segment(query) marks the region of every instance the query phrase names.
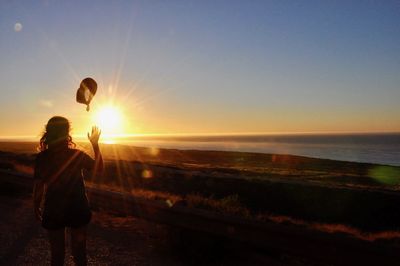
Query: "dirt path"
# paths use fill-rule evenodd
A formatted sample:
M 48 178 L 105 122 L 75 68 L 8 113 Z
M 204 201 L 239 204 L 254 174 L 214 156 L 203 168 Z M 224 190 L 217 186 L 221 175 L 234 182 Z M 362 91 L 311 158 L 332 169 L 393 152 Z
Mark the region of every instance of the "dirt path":
M 286 259 L 284 264 L 281 258 L 275 258 L 269 254 L 261 254 L 248 250 L 241 249 L 241 253 L 231 247 L 223 251 L 216 259 L 206 260 L 200 256 L 193 256 L 184 254 L 172 244 L 170 228 L 132 217 L 117 217 L 113 215 L 101 212 L 94 212 L 93 219 L 88 230 L 88 259 L 89 265 L 190 265 L 194 264 L 201 265 L 286 265 L 290 262 Z M 3 192 L 0 196 L 0 208 L 1 212 L 0 221 L 0 265 L 49 265 L 50 259 L 49 245 L 47 241 L 46 231 L 40 227 L 33 214 L 31 198 L 25 194 L 16 196 L 13 192 L 5 196 Z M 69 251 L 67 251 L 66 265 L 73 265 Z
M 165 237 L 166 230 L 162 226 L 149 223 L 148 222 L 130 217 L 116 217 L 103 213 L 95 212 L 88 233 L 88 262 L 92 265 L 181 265 L 180 261 L 169 258 L 165 243 Z M 27 196 L 15 198 L 7 196 L 0 196 L 0 208 L 2 211 L 0 222 L 0 265 L 48 265 L 50 260 L 49 245 L 47 241 L 46 231 L 42 229 L 33 216 L 31 199 Z M 69 252 L 67 252 L 67 265 L 72 265 Z

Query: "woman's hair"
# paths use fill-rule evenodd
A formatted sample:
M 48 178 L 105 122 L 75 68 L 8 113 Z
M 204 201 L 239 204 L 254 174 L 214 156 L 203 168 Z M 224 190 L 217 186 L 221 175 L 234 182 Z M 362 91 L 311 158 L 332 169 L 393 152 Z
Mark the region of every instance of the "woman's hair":
M 72 139 L 70 135 L 70 122 L 66 118 L 59 116 L 53 116 L 48 122 L 45 128 L 45 130 L 40 140 L 40 145 L 38 150 L 43 151 L 50 147 L 61 146 L 72 148 L 76 146 Z

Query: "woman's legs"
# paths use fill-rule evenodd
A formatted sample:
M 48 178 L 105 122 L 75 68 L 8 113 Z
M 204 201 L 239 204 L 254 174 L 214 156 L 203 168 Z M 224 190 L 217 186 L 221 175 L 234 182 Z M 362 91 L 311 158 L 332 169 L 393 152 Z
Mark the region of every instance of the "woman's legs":
M 54 230 L 48 230 L 49 240 L 50 240 L 51 252 L 51 265 L 54 266 L 63 266 L 64 264 L 65 250 L 65 229 L 63 228 L 64 229 Z
M 86 266 L 87 264 L 86 251 L 86 234 L 87 228 L 88 227 L 84 226 L 83 227 L 75 228 L 71 228 L 71 249 L 75 264 L 79 266 Z

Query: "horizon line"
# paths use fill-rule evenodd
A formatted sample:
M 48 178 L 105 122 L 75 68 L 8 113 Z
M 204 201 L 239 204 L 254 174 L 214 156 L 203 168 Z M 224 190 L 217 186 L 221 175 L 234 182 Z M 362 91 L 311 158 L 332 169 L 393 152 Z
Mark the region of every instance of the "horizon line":
M 336 135 L 353 134 L 400 134 L 400 131 L 300 131 L 298 132 L 238 132 L 204 133 L 141 133 L 119 134 L 104 134 L 103 137 L 106 138 L 112 138 L 119 139 L 135 137 L 207 137 L 230 136 L 257 136 L 268 135 L 272 136 L 277 135 L 327 135 L 332 134 Z M 38 135 L 7 135 L 1 136 L 0 134 L 0 140 L 14 140 L 33 139 L 37 139 L 41 137 Z M 72 134 L 72 137 L 78 139 L 87 138 L 85 134 Z

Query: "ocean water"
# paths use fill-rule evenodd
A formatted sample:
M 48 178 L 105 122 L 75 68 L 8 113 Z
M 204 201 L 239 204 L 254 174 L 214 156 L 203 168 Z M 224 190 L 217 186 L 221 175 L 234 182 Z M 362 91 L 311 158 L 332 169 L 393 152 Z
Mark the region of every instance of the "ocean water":
M 139 146 L 165 148 L 188 149 L 208 150 L 239 151 L 298 155 L 319 158 L 347 161 L 373 163 L 389 165 L 400 166 L 400 133 L 387 133 L 383 134 L 302 134 L 280 135 L 248 135 L 204 136 L 170 136 L 132 137 L 124 139 L 122 143 L 130 145 Z

